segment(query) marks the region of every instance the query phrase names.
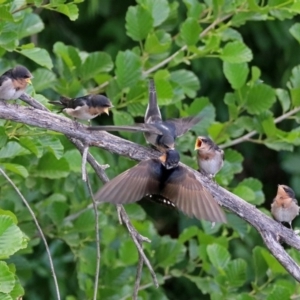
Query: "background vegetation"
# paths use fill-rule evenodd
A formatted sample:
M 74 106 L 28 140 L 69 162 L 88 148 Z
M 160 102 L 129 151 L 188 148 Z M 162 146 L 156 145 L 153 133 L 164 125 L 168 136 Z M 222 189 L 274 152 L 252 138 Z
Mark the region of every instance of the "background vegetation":
M 272 0 L 268 1 L 242 0 L 231 1 L 221 0 L 208 1 L 186 0 L 181 1 L 161 0 L 116 1 L 104 0 L 71 1 L 59 0 L 0 0 L 0 73 L 17 64 L 28 66 L 34 75 L 33 86 L 28 89 L 36 99 L 52 108 L 46 101 L 57 99 L 61 95 L 73 97 L 95 92 L 106 93 L 115 106 L 110 117 L 102 116 L 95 121 L 104 124 L 128 124 L 142 121 L 147 102 L 147 77 L 154 77 L 164 119 L 201 113 L 204 120 L 176 143 L 183 162 L 196 168 L 194 142 L 197 135 L 209 135 L 225 148 L 225 166 L 217 176 L 217 182 L 267 213 L 279 183 L 290 185 L 299 197 L 300 191 L 299 151 L 300 137 L 298 108 L 300 104 L 300 25 L 299 20 L 300 0 Z M 147 268 L 143 270 L 140 299 L 298 299 L 300 291 L 297 283 L 266 250 L 258 233 L 236 215 L 228 214 L 228 224 L 211 228 L 209 223 L 190 219 L 177 212 L 155 204 L 143 203 L 125 206 L 134 225 L 141 234 L 151 239 L 153 243 L 143 246 L 160 280 L 160 288 L 154 288 Z M 91 299 L 93 294 L 96 254 L 93 211 L 89 210 L 72 222 L 65 218 L 88 206 L 91 201 L 86 185 L 81 180 L 81 156 L 63 135 L 2 120 L 0 124 L 0 163 L 30 203 L 48 239 L 59 282 L 62 299 Z M 24 299 L 55 299 L 55 292 L 45 249 L 30 215 L 13 189 L 1 176 L 0 233 L 0 299 L 15 299 L 25 293 Z M 100 274 L 99 299 L 129 299 L 132 295 L 138 258 L 134 245 L 124 227 L 119 225 L 114 205 L 100 205 L 101 270 Z M 110 179 L 136 163 L 101 150 L 90 150 L 100 163 L 111 165 L 107 172 Z M 146 144 L 142 135 L 125 133 L 124 137 L 141 144 Z M 95 193 L 102 184 L 89 168 L 89 174 Z M 254 130 L 258 133 L 249 140 L 243 140 L 235 144 L 231 142 Z M 299 262 L 300 254 L 290 248 L 289 253 Z M 285 120 L 275 125 L 275 118 L 282 115 Z M 288 118 L 284 115 L 296 108 L 295 113 Z

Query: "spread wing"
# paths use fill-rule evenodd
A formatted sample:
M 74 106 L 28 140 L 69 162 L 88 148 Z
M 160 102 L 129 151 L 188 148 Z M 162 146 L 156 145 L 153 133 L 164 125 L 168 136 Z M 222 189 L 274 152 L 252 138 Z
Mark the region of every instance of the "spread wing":
M 185 133 L 195 125 L 203 118 L 199 116 L 190 116 L 188 117 L 175 119 L 171 119 L 165 122 L 173 123 L 176 129 L 176 136 L 178 137 L 184 134 Z
M 202 185 L 196 178 L 193 173 L 179 166 L 173 173 L 169 178 L 166 183 L 165 187 L 161 194 L 165 197 L 173 202 L 177 208 L 187 215 L 191 217 L 195 217 L 198 219 L 202 219 L 207 220 L 213 222 L 226 222 L 226 218 L 224 213 L 216 201 L 212 196 L 209 191 L 205 189 Z
M 157 102 L 157 97 L 154 80 L 150 78 L 149 83 L 149 89 L 148 87 L 149 93 L 149 100 L 147 108 L 145 115 L 145 123 L 150 123 L 161 122 L 162 120 L 161 114 Z
M 143 161 L 134 167 L 122 173 L 105 184 L 101 190 L 97 193 L 96 197 L 96 201 L 101 202 L 108 202 L 116 204 L 122 204 L 134 202 L 141 200 L 146 195 L 154 193 L 158 193 L 159 186 L 159 182 L 155 175 L 154 169 L 155 167 L 155 160 L 149 160 Z
M 160 130 L 153 125 L 149 124 L 136 124 L 136 125 L 129 126 L 131 125 L 117 126 L 109 126 L 111 125 L 103 126 L 91 126 L 86 129 L 90 130 L 94 130 L 113 131 L 120 131 L 139 132 L 145 132 L 160 135 L 162 134 L 161 130 Z

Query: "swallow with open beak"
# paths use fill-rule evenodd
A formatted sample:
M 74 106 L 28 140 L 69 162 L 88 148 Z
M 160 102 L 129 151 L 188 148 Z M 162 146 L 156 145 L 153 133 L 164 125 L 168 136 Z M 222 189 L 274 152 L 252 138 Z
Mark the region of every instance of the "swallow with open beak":
M 293 220 L 299 213 L 299 208 L 297 200 L 295 198 L 295 194 L 293 190 L 289 187 L 285 185 L 278 185 L 277 194 L 273 201 L 271 205 L 271 212 L 275 220 L 279 222 L 285 222 L 289 224 L 291 229 L 292 229 L 292 224 L 291 224 Z
M 32 74 L 30 72 L 26 67 L 20 65 L 10 69 L 0 76 L 0 100 L 15 100 L 19 98 L 24 92 L 26 88 L 28 83 L 31 84 L 31 80 L 29 79 L 33 78 Z
M 202 136 L 198 136 L 196 140 L 195 146 L 195 150 L 197 150 L 197 160 L 199 168 L 200 171 L 205 174 L 211 178 L 213 178 L 219 171 L 222 167 L 224 162 L 224 151 L 213 142 L 210 138 Z
M 153 79 L 150 79 L 149 84 L 149 101 L 144 119 L 145 123 L 144 128 L 148 128 L 148 130 L 144 131 L 145 137 L 147 142 L 162 152 L 166 152 L 167 150 L 174 149 L 175 145 L 175 139 L 181 136 L 200 121 L 202 117 L 196 116 L 192 116 L 183 118 L 173 119 L 163 121 L 161 115 L 157 102 L 157 98 L 156 91 Z M 129 129 L 133 126 L 94 126 L 87 129 L 92 130 L 119 131 L 133 131 Z M 160 132 L 160 134 L 150 129 L 152 128 L 156 128 L 156 131 Z
M 87 95 L 80 97 L 71 99 L 66 97 L 60 97 L 60 101 L 48 101 L 52 104 L 60 106 L 61 108 L 60 112 L 62 111 L 71 116 L 76 120 L 77 119 L 88 120 L 88 123 L 92 119 L 103 113 L 109 114 L 109 108 L 112 108 L 113 106 L 110 100 L 106 97 L 102 95 Z
M 116 204 L 124 204 L 138 201 L 146 197 L 177 208 L 190 217 L 194 217 L 214 222 L 226 222 L 225 214 L 208 190 L 206 190 L 191 171 L 179 165 L 180 156 L 177 151 L 172 149 L 165 152 L 157 159 L 149 159 L 141 162 L 134 167 L 124 172 L 105 184 L 101 190 L 96 194 L 96 201 L 101 202 L 108 202 Z

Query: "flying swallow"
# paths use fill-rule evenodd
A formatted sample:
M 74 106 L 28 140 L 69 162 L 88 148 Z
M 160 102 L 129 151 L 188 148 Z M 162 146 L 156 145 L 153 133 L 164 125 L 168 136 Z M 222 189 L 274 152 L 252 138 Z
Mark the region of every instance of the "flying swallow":
M 295 195 L 293 190 L 289 187 L 285 185 L 278 185 L 277 194 L 273 201 L 271 205 L 271 212 L 275 220 L 279 222 L 285 222 L 289 224 L 291 229 L 292 229 L 292 224 L 291 224 L 293 220 L 299 213 L 299 208 L 297 200 L 295 199 Z
M 15 100 L 19 98 L 24 92 L 26 88 L 28 83 L 32 84 L 30 79 L 34 77 L 32 75 L 30 72 L 26 67 L 20 65 L 10 69 L 0 76 L 0 99 L 3 100 Z
M 90 123 L 90 119 L 92 119 L 103 113 L 109 114 L 109 108 L 113 107 L 113 106 L 109 99 L 102 95 L 87 95 L 80 97 L 71 99 L 66 97 L 60 97 L 60 101 L 48 101 L 52 104 L 60 106 L 61 108 L 60 112 L 62 111 L 76 119 L 88 120 Z
M 149 86 L 149 101 L 146 112 L 144 120 L 145 124 L 151 125 L 151 126 L 156 128 L 160 134 L 158 134 L 153 131 L 144 131 L 145 137 L 147 142 L 152 145 L 160 151 L 165 152 L 170 149 L 174 149 L 175 145 L 175 139 L 181 136 L 200 121 L 202 117 L 196 116 L 192 116 L 183 118 L 173 119 L 162 121 L 161 114 L 157 102 L 156 90 L 153 79 L 150 79 Z M 94 130 L 119 131 L 131 131 L 130 128 L 132 126 L 94 126 L 87 129 Z M 147 128 L 147 125 L 143 128 Z
M 210 138 L 202 136 L 198 136 L 195 143 L 195 150 L 197 150 L 197 160 L 200 171 L 205 174 L 212 178 L 217 174 L 222 167 L 224 162 L 224 151 L 215 144 Z
M 189 216 L 214 222 L 226 222 L 225 214 L 220 207 L 209 191 L 205 189 L 192 172 L 178 165 L 180 158 L 179 153 L 175 150 L 169 150 L 157 159 L 149 159 L 141 162 L 134 167 L 124 172 L 105 184 L 97 194 L 96 201 L 101 202 L 108 202 L 116 204 L 124 204 L 138 201 L 146 197 L 176 208 L 180 210 L 185 214 Z

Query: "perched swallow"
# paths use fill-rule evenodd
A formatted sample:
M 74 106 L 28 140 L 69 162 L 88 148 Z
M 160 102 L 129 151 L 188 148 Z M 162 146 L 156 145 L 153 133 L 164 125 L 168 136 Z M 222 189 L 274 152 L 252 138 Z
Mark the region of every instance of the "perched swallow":
M 3 100 L 15 100 L 19 98 L 24 92 L 26 88 L 28 83 L 32 84 L 30 79 L 33 78 L 33 77 L 29 70 L 25 67 L 20 65 L 21 66 L 17 66 L 12 69 L 10 69 L 0 76 L 0 99 Z
M 66 97 L 60 97 L 60 101 L 48 101 L 52 104 L 60 106 L 61 108 L 60 112 L 62 111 L 76 119 L 88 120 L 90 123 L 90 119 L 92 119 L 103 113 L 109 114 L 109 108 L 113 107 L 113 106 L 109 99 L 102 95 L 87 95 L 80 97 L 71 99 Z
M 201 136 L 198 136 L 196 140 L 195 146 L 195 150 L 197 150 L 197 160 L 200 171 L 212 178 L 217 174 L 222 167 L 224 162 L 224 151 L 215 144 L 210 138 Z
M 279 222 L 285 222 L 289 224 L 291 229 L 292 227 L 291 223 L 293 219 L 299 214 L 299 208 L 297 200 L 295 199 L 295 195 L 293 190 L 289 187 L 285 185 L 278 185 L 277 195 L 274 199 L 272 204 L 271 205 L 271 212 L 275 220 Z
M 148 143 L 151 144 L 161 152 L 165 152 L 170 149 L 174 149 L 175 145 L 175 139 L 180 136 L 187 132 L 190 128 L 197 124 L 202 118 L 198 116 L 193 116 L 182 118 L 176 119 L 172 119 L 165 121 L 162 120 L 160 111 L 157 103 L 157 99 L 155 87 L 153 79 L 150 79 L 149 86 L 149 101 L 146 112 L 144 120 L 146 124 L 144 128 L 149 128 L 147 124 L 152 126 L 152 128 L 155 127 L 160 133 L 158 134 L 152 130 L 144 131 L 145 137 Z M 117 131 L 134 131 L 129 129 L 133 126 L 94 126 L 87 129 L 94 130 Z M 134 130 L 138 132 L 138 129 Z
M 209 191 L 205 189 L 192 172 L 178 165 L 180 159 L 179 154 L 176 150 L 168 150 L 158 159 L 149 159 L 141 162 L 134 167 L 124 172 L 105 184 L 101 190 L 97 194 L 96 201 L 101 202 L 108 202 L 116 204 L 124 204 L 138 201 L 146 197 L 177 208 L 190 217 L 194 217 L 214 222 L 227 222 L 224 213 Z

